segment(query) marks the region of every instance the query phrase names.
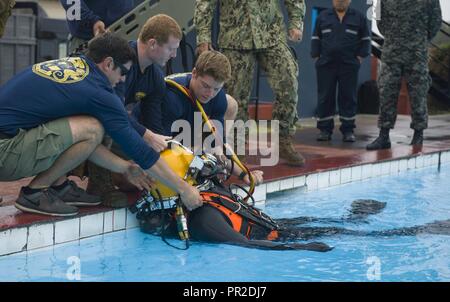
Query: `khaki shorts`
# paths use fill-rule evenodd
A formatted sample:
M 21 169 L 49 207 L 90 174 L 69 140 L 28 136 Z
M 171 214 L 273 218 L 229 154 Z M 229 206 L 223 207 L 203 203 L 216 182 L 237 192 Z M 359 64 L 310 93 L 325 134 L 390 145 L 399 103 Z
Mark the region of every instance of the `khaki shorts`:
M 11 181 L 27 177 L 34 176 L 50 168 L 59 156 L 73 144 L 72 134 L 67 117 L 49 122 L 27 131 L 20 128 L 19 132 L 14 138 L 0 140 L 0 181 Z

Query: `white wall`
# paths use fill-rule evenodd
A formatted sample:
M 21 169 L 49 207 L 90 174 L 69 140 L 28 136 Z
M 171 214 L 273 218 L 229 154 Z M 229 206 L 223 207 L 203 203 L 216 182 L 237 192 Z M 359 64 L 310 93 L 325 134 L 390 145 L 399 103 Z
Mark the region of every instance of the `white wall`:
M 443 15 L 443 19 L 448 22 L 450 21 L 450 0 L 440 0 L 441 4 L 442 11 Z

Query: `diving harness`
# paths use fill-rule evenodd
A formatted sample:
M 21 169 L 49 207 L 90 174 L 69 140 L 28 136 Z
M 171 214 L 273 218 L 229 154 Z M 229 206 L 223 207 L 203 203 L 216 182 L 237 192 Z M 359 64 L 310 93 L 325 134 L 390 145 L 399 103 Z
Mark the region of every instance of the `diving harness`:
M 191 156 L 192 159 L 184 174 L 183 179 L 195 186 L 199 190 L 204 202 L 213 206 L 229 216 L 233 213 L 240 217 L 244 218 L 252 224 L 257 224 L 273 231 L 277 230 L 278 226 L 275 221 L 258 209 L 254 207 L 255 202 L 253 196 L 242 186 L 235 184 L 225 185 L 224 182 L 228 179 L 230 175 L 226 168 L 226 163 L 219 160 L 214 155 L 207 153 L 200 155 L 195 155 L 187 148 L 182 145 L 178 142 L 173 140 L 169 142 L 169 148 L 161 153 L 161 157 L 173 166 L 172 153 L 185 156 Z M 174 194 L 171 196 L 162 185 L 157 186 L 150 191 L 143 191 L 141 197 L 130 209 L 131 213 L 136 213 L 137 220 L 143 220 L 158 212 L 161 222 L 159 230 L 157 232 L 165 243 L 177 249 L 188 249 L 190 244 L 189 241 L 189 233 L 185 209 L 178 195 Z M 167 217 L 169 216 L 176 220 L 177 229 L 179 238 L 185 243 L 185 247 L 181 248 L 173 245 L 166 240 L 166 232 L 170 224 Z M 238 194 L 233 193 L 233 190 L 242 190 L 251 199 L 250 203 Z M 240 225 L 235 230 L 246 235 L 247 231 L 241 230 L 242 226 Z
M 168 149 L 162 152 L 161 156 L 176 173 L 191 185 L 195 185 L 200 192 L 205 202 L 210 203 L 217 202 L 217 198 L 210 198 L 210 191 L 217 187 L 225 188 L 224 182 L 230 177 L 230 173 L 226 170 L 227 164 L 211 154 L 205 152 L 200 156 L 196 155 L 177 141 L 172 140 Z M 143 219 L 155 211 L 161 211 L 162 226 L 161 235 L 164 242 L 171 246 L 178 248 L 167 242 L 164 235 L 166 230 L 165 211 L 175 208 L 175 215 L 179 237 L 185 242 L 185 249 L 189 248 L 189 235 L 185 210 L 179 197 L 176 193 L 159 182 L 151 192 L 143 192 L 142 196 L 130 210 L 137 215 L 137 219 Z M 254 207 L 255 202 L 253 196 L 255 185 L 255 180 L 247 167 L 239 159 L 230 146 L 222 141 L 226 156 L 231 162 L 231 172 L 235 164 L 245 171 L 250 181 L 249 191 L 236 184 L 231 184 L 228 188 L 228 203 L 215 207 L 231 210 L 255 224 L 261 225 L 275 232 L 278 226 L 271 218 Z M 170 79 L 166 78 L 166 83 L 169 88 L 179 91 L 201 112 L 203 121 L 214 135 L 217 141 L 221 141 L 220 136 L 216 133 L 216 129 L 206 114 L 199 100 L 194 98 L 189 89 Z M 231 192 L 234 187 L 245 192 L 247 196 L 243 198 L 239 195 Z M 184 166 L 188 164 L 187 170 Z M 221 174 L 225 179 L 219 177 Z

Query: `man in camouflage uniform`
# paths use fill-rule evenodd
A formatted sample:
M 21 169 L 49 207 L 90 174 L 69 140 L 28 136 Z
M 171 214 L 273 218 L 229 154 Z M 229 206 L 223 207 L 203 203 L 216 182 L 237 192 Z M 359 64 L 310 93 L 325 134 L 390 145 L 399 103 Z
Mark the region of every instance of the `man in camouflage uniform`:
M 0 0 L 0 38 L 2 37 L 4 33 L 7 20 L 10 15 L 11 15 L 11 11 L 15 4 L 15 0 Z M 4 197 L 0 196 L 0 202 L 2 202 L 3 198 Z
M 8 18 L 11 14 L 12 8 L 13 8 L 15 4 L 15 0 L 1 0 L 0 3 L 0 39 L 3 35 L 5 30 L 6 23 Z
M 250 0 L 244 1 L 220 0 L 220 31 L 218 44 L 221 51 L 229 58 L 232 69 L 232 77 L 227 86 L 227 93 L 235 97 L 239 103 L 239 108 L 237 119 L 248 121 L 248 103 L 252 89 L 252 77 L 256 61 L 268 76 L 268 81 L 275 93 L 276 99 L 274 105 L 273 118 L 280 121 L 280 157 L 287 160 L 289 164 L 300 166 L 304 164 L 304 157 L 295 151 L 292 141 L 296 130 L 295 125 L 298 119 L 297 109 L 298 91 L 298 65 L 287 44 L 287 36 L 279 0 Z M 211 48 L 211 28 L 217 0 L 197 0 L 194 18 L 197 31 L 197 37 L 198 53 Z M 285 0 L 289 20 L 288 31 L 290 40 L 298 42 L 302 39 L 303 22 L 305 7 L 303 0 Z
M 385 39 L 383 50 L 382 66 L 379 83 L 380 89 L 380 114 L 378 124 L 381 133 L 376 140 L 367 146 L 367 150 L 387 149 L 391 147 L 389 136 L 389 131 L 394 128 L 397 114 L 397 105 L 402 77 L 406 79 L 412 110 L 412 122 L 410 127 L 415 130 L 411 145 L 423 145 L 423 130 L 427 128 L 428 119 L 427 104 L 427 96 L 431 82 L 428 67 L 428 48 L 430 42 L 440 29 L 442 20 L 441 10 L 439 0 L 381 0 L 381 18 L 377 23 L 380 31 Z

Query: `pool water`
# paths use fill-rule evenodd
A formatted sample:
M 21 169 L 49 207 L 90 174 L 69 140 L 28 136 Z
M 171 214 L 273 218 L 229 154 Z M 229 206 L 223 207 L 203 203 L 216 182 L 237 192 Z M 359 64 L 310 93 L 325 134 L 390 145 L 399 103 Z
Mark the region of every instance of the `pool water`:
M 221 244 L 193 243 L 189 250 L 178 250 L 168 246 L 158 237 L 141 233 L 137 228 L 85 239 L 79 241 L 14 255 L 0 257 L 0 281 L 205 281 L 443 281 L 450 281 L 450 236 L 443 235 L 421 234 L 416 236 L 366 237 L 339 235 L 314 239 L 335 247 L 332 251 L 325 253 L 305 251 L 272 251 L 251 249 Z M 345 215 L 352 201 L 358 199 L 373 199 L 386 202 L 388 206 L 380 213 L 369 217 L 365 223 L 336 223 L 331 225 L 357 230 L 370 231 L 412 226 L 450 218 L 450 185 L 450 164 L 440 168 L 428 168 L 403 173 L 398 176 L 388 176 L 312 192 L 305 192 L 301 189 L 271 195 L 264 208 L 265 212 L 276 218 L 287 218 L 299 216 L 330 217 L 338 218 Z M 171 243 L 182 246 L 181 242 L 175 240 Z

